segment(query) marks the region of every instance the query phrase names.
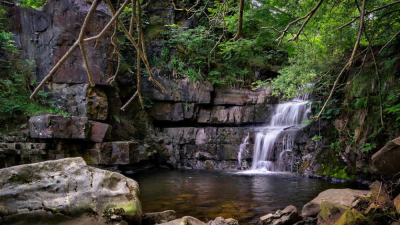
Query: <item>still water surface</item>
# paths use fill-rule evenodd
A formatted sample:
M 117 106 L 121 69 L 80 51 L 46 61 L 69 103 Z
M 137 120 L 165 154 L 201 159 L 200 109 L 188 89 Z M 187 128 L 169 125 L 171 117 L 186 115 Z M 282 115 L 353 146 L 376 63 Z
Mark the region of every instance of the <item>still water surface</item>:
M 226 218 L 234 218 L 243 224 L 248 224 L 248 222 L 257 220 L 259 217 L 290 205 L 295 205 L 300 211 L 302 206 L 314 198 L 322 191 L 332 188 L 354 188 L 350 184 L 338 183 L 331 183 L 323 180 L 306 178 L 287 173 L 247 174 L 233 172 L 198 170 L 189 170 L 187 171 L 156 171 L 130 175 L 126 175 L 138 181 L 140 188 L 140 198 L 144 213 L 151 212 L 158 212 L 171 209 L 176 211 L 178 218 L 189 215 L 197 218 L 205 222 L 219 216 Z

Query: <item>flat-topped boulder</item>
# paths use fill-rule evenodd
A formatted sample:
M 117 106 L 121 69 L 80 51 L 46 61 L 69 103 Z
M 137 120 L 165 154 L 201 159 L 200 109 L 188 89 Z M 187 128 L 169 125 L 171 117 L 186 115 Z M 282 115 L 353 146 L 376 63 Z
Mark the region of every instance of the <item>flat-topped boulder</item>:
M 315 217 L 319 214 L 321 207 L 321 202 L 325 201 L 351 208 L 353 202 L 359 198 L 367 195 L 370 191 L 363 190 L 343 189 L 329 189 L 322 192 L 315 198 L 304 206 L 302 210 L 302 217 Z
M 400 164 L 398 160 L 400 157 L 400 137 L 399 137 L 395 139 L 394 139 L 377 152 L 372 156 L 372 160 L 374 164 L 380 173 L 381 173 L 388 176 L 396 174 L 400 172 Z
M 118 211 L 121 217 L 132 224 L 137 224 L 141 219 L 142 212 L 140 202 L 138 198 L 139 192 L 138 184 L 133 180 L 120 174 L 87 166 L 85 162 L 82 158 L 69 158 L 67 159 L 57 160 L 11 167 L 4 169 L 0 169 L 0 223 L 10 221 L 19 221 L 23 224 L 27 223 L 26 218 L 31 220 L 37 216 L 39 217 L 47 212 L 51 212 L 50 217 L 54 218 L 58 216 L 67 216 L 71 219 L 80 217 L 87 213 L 94 215 L 101 215 L 108 210 L 114 211 Z M 48 224 L 58 224 L 56 222 Z

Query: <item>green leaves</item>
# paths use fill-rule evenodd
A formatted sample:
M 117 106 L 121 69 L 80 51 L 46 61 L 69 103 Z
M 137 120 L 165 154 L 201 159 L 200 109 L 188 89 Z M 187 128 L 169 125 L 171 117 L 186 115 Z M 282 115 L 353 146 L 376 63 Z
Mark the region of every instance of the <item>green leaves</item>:
M 374 143 L 370 144 L 372 143 L 366 143 L 361 146 L 361 150 L 365 152 L 369 152 L 371 150 L 376 148 L 376 144 Z
M 18 123 L 20 120 L 32 115 L 44 112 L 61 113 L 61 110 L 49 108 L 52 103 L 47 98 L 48 93 L 42 91 L 38 93 L 38 98 L 34 100 L 29 99 L 30 92 L 29 85 L 34 85 L 33 80 L 34 73 L 33 75 L 34 62 L 23 60 L 19 52 L 17 47 L 12 39 L 13 34 L 2 31 L 0 34 L 0 108 L 0 123 L 6 123 L 11 124 L 14 120 Z

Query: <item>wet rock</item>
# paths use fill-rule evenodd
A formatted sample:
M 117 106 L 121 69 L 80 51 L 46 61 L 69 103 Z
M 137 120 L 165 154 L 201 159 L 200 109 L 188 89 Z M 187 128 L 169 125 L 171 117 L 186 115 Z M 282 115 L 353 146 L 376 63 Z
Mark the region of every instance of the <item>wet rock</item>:
M 274 214 L 271 213 L 267 215 L 260 217 L 260 225 L 288 225 L 293 224 L 302 220 L 302 217 L 298 214 L 297 209 L 295 206 L 289 205 L 291 206 L 287 206 L 283 211 L 279 210 Z
M 103 120 L 107 119 L 108 110 L 108 106 L 107 97 L 104 91 L 101 86 L 90 87 L 89 84 L 54 84 L 50 86 L 53 94 L 52 98 L 55 103 L 57 107 L 67 112 L 72 116 L 76 116 L 85 117 L 92 120 Z
M 231 218 L 227 219 L 225 219 L 222 217 L 218 217 L 213 220 L 214 221 L 210 221 L 206 224 L 209 225 L 239 225 L 239 222 L 236 220 Z
M 90 129 L 90 124 L 87 117 L 83 117 L 67 116 L 47 115 L 42 116 L 34 116 L 29 119 L 30 134 L 31 138 L 38 138 L 47 139 L 51 138 L 70 139 L 86 139 L 89 137 Z
M 187 216 L 186 216 L 179 219 L 174 220 L 164 223 L 159 224 L 161 225 L 205 225 L 207 224 L 193 217 Z
M 400 164 L 399 164 L 397 159 L 400 158 L 400 137 L 399 137 L 395 139 L 394 139 L 388 144 L 381 149 L 372 156 L 372 160 L 374 164 L 381 174 L 388 175 L 388 176 L 393 175 L 400 172 Z
M 82 158 L 69 158 L 67 159 L 57 160 L 12 167 L 0 170 L 0 215 L 5 219 L 11 215 L 15 219 L 20 219 L 22 225 L 28 215 L 35 217 L 35 213 L 41 212 L 44 210 L 51 211 L 53 216 L 62 215 L 68 216 L 74 218 L 78 217 L 88 212 L 101 215 L 106 209 L 119 209 L 123 212 L 123 218 L 132 223 L 140 222 L 142 212 L 140 203 L 138 197 L 139 189 L 138 185 L 134 180 L 127 178 L 120 174 L 107 171 L 87 166 L 85 162 Z
M 21 45 L 27 59 L 35 61 L 37 65 L 36 76 L 36 81 L 41 81 L 61 58 L 79 36 L 80 29 L 91 5 L 91 1 L 81 1 L 69 0 L 61 1 L 51 0 L 48 5 L 46 3 L 42 10 L 37 10 L 29 8 L 20 8 L 19 21 L 15 22 L 20 24 L 18 41 Z M 109 41 L 112 33 L 112 29 L 105 33 L 104 41 L 98 43 L 95 49 L 95 42 L 85 43 L 85 50 L 89 63 L 94 82 L 97 84 L 106 84 L 109 77 L 113 75 L 113 62 L 116 61 L 116 57 L 113 53 L 113 47 Z M 69 83 L 73 84 L 82 83 L 88 83 L 88 77 L 80 50 L 75 50 L 62 66 L 58 70 L 51 80 L 55 83 Z M 93 36 L 99 33 L 106 25 L 111 17 L 109 11 L 102 2 L 95 11 L 90 23 L 86 31 L 86 36 Z
M 349 208 L 345 206 L 325 201 L 322 201 L 320 205 L 320 209 L 321 209 L 318 215 L 318 224 L 331 225 L 335 224 L 340 218 Z
M 336 204 L 339 204 L 347 207 L 351 207 L 353 202 L 359 198 L 364 196 L 368 194 L 370 192 L 368 191 L 361 190 L 345 189 L 329 189 L 323 192 L 322 192 L 315 198 L 304 206 L 302 210 L 302 216 L 305 217 L 314 217 L 318 215 L 320 211 L 320 206 L 321 202 L 326 201 Z
M 167 211 L 150 213 L 143 214 L 142 219 L 142 225 L 152 225 L 156 224 L 165 223 L 176 219 L 176 212 L 173 210 L 165 210 Z

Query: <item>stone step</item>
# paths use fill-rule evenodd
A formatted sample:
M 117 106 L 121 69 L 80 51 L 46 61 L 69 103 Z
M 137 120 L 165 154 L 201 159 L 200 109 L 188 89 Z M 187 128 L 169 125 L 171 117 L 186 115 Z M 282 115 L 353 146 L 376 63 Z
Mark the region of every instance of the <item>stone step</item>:
M 36 149 L 40 149 L 44 150 L 48 149 L 49 144 L 45 143 L 25 143 L 21 142 L 7 143 L 2 142 L 1 144 L 0 142 L 0 148 L 17 149 L 25 150 Z

